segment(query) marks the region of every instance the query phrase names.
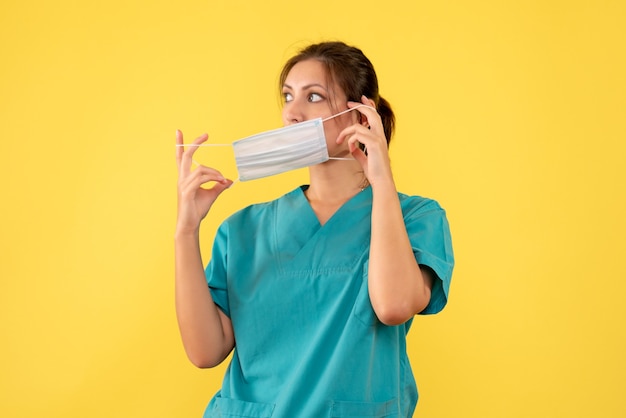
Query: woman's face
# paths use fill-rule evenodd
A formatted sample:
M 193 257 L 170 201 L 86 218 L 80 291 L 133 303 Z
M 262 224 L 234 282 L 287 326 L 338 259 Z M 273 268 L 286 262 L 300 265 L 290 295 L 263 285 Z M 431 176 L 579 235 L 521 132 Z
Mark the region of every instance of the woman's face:
M 298 63 L 289 71 L 282 89 L 284 104 L 282 115 L 284 124 L 289 125 L 321 117 L 326 118 L 348 108 L 346 95 L 339 86 L 334 83 L 329 83 L 326 70 L 322 63 L 316 60 L 310 59 Z M 335 141 L 338 135 L 344 128 L 357 121 L 356 110 L 324 122 L 324 129 L 330 157 L 346 156 L 347 152 L 347 145 L 337 146 Z

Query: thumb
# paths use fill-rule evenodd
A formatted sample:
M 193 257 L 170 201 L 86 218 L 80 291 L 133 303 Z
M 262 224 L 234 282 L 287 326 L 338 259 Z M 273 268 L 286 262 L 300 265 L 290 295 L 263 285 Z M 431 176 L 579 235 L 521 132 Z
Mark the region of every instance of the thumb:
M 356 147 L 351 153 L 355 160 L 357 160 L 361 166 L 361 167 L 365 168 L 367 163 L 367 157 L 365 153 L 358 147 Z

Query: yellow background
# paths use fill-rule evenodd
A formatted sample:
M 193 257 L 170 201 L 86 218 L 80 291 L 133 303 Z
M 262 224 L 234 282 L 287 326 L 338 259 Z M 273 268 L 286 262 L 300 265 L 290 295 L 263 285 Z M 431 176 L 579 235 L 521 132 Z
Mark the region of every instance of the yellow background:
M 448 210 L 457 260 L 449 305 L 441 315 L 417 319 L 410 335 L 410 353 L 421 395 L 416 417 L 626 417 L 625 247 L 626 31 L 626 7 L 624 1 L 404 1 L 316 2 L 215 0 L 211 1 L 4 1 L 0 7 L 0 176 L 2 198 L 0 224 L 0 417 L 199 417 L 221 381 L 224 368 L 196 371 L 186 359 L 178 336 L 173 305 L 173 236 L 175 213 L 174 129 L 180 128 L 189 140 L 207 130 L 214 142 L 226 142 L 281 125 L 276 82 L 282 63 L 300 46 L 312 41 L 340 39 L 361 47 L 376 65 L 383 95 L 394 105 L 398 118 L 397 135 L 391 151 L 398 186 L 403 192 L 434 197 Z M 215 229 L 224 217 L 249 203 L 274 198 L 306 181 L 306 171 L 236 185 L 225 193 L 203 228 L 204 252 L 207 256 Z M 232 155 L 217 150 L 199 157 L 233 175 Z

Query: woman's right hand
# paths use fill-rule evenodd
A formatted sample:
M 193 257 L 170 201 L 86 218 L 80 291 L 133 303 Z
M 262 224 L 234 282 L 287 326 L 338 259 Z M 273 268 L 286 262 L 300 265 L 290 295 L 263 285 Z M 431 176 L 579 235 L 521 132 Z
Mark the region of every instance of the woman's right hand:
M 219 171 L 205 166 L 200 165 L 192 170 L 193 156 L 199 145 L 208 140 L 208 135 L 204 134 L 196 139 L 190 144 L 184 146 L 182 131 L 176 130 L 176 159 L 179 173 L 178 182 L 178 201 L 177 232 L 197 232 L 201 222 L 208 212 L 217 197 L 234 182 L 224 178 Z M 201 187 L 208 182 L 214 182 L 213 186 L 209 188 Z

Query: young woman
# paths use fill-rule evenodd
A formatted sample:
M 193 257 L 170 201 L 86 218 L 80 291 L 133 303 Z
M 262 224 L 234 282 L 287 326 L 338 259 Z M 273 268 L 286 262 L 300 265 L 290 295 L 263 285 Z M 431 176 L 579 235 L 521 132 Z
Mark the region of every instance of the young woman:
M 213 168 L 202 166 L 192 169 L 193 151 L 208 138 L 204 134 L 186 148 L 178 147 L 178 215 L 175 238 L 176 258 L 176 309 L 184 347 L 192 363 L 199 367 L 213 367 L 234 351 L 220 391 L 210 401 L 204 417 L 412 417 L 418 396 L 406 349 L 406 336 L 414 315 L 436 313 L 445 306 L 454 262 L 449 230 L 444 210 L 433 200 L 397 192 L 389 162 L 388 145 L 394 129 L 394 115 L 388 103 L 379 95 L 377 78 L 372 65 L 359 49 L 337 42 L 326 42 L 309 46 L 287 62 L 279 79 L 284 100 L 283 121 L 287 126 L 320 117 L 324 118 L 353 109 L 323 123 L 329 153 L 334 159 L 310 167 L 310 184 L 295 189 L 275 201 L 249 206 L 228 218 L 217 231 L 211 259 L 205 271 L 200 255 L 199 226 L 215 199 L 233 183 Z M 177 144 L 183 145 L 182 133 L 177 132 Z

